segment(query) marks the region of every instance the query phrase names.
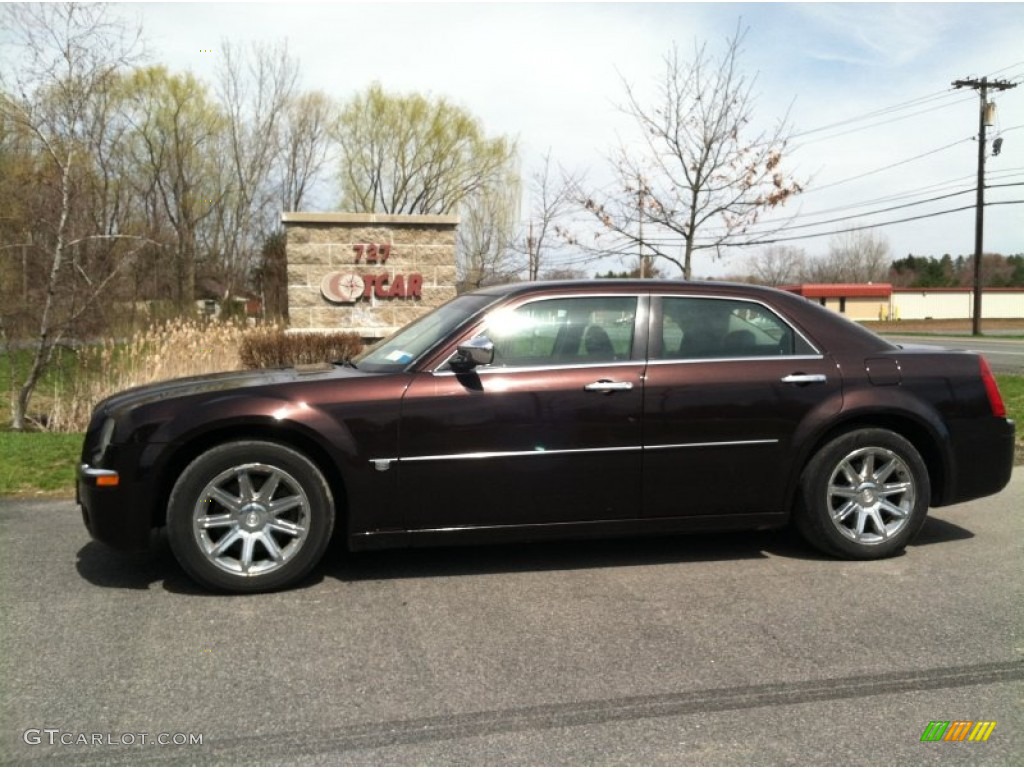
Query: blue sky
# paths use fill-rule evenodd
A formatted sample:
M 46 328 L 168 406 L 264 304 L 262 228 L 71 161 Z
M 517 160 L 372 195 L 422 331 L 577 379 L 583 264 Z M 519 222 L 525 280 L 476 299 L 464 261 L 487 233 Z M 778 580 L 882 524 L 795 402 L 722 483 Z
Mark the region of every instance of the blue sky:
M 955 79 L 987 75 L 1024 82 L 1024 3 L 860 4 L 601 3 L 597 4 L 386 3 L 122 4 L 118 9 L 141 19 L 152 59 L 211 80 L 219 42 L 287 39 L 290 51 L 301 60 L 304 85 L 343 98 L 377 80 L 387 89 L 425 92 L 450 98 L 481 118 L 488 132 L 512 135 L 519 139 L 524 176 L 532 170 L 545 150 L 567 168 L 586 173 L 595 186 L 608 182 L 604 159 L 619 141 L 629 143 L 632 126 L 616 107 L 623 102 L 622 77 L 642 90 L 655 84 L 662 58 L 675 41 L 685 52 L 698 40 L 717 46 L 733 32 L 739 19 L 749 29 L 743 60 L 746 70 L 757 74 L 758 116 L 767 125 L 788 111 L 795 130 L 804 131 L 933 95 L 936 99 L 884 115 L 873 128 L 860 123 L 799 138 L 786 166 L 811 182 L 802 201 L 786 207 L 802 222 L 812 221 L 814 212 L 834 208 L 838 217 L 862 202 L 930 187 L 941 192 L 967 187 L 976 168 L 978 96 L 972 91 L 943 93 Z M 894 256 L 973 253 L 973 210 L 878 229 L 888 238 Z M 1003 154 L 988 161 L 990 183 L 1024 182 L 1024 86 L 995 95 L 999 117 L 989 139 L 1004 132 Z M 990 207 L 986 214 L 986 251 L 1024 253 L 1024 205 Z M 973 194 L 884 216 L 863 216 L 864 224 L 973 203 Z M 741 269 L 743 254 L 734 254 L 721 261 L 696 263 L 696 275 L 718 275 Z M 844 180 L 951 144 L 956 146 L 858 180 Z M 989 190 L 989 200 L 1024 200 L 1024 186 Z M 794 243 L 813 255 L 826 253 L 828 236 Z

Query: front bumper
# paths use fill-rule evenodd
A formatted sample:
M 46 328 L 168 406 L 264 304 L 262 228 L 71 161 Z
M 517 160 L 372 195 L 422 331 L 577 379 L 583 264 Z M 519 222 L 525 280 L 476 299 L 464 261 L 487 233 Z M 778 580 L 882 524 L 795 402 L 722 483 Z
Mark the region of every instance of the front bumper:
M 120 550 L 140 551 L 149 548 L 151 529 L 148 501 L 141 492 L 137 484 L 126 482 L 124 477 L 114 470 L 96 468 L 84 463 L 77 468 L 76 499 L 81 509 L 85 526 L 93 538 Z

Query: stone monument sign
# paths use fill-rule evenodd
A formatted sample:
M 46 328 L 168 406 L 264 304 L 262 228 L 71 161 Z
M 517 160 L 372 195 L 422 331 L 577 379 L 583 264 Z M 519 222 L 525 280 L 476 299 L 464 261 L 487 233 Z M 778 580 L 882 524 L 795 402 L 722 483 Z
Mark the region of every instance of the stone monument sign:
M 456 296 L 455 230 L 459 219 L 455 216 L 285 212 L 281 217 L 285 227 L 288 283 L 288 307 L 291 328 L 305 330 L 350 330 L 369 340 L 380 338 Z

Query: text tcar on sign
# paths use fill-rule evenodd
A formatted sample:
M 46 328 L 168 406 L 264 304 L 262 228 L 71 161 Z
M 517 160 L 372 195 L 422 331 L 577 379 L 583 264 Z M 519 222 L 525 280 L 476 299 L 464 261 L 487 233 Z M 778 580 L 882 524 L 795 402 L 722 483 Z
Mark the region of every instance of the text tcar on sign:
M 394 299 L 421 299 L 423 279 L 421 274 L 415 273 L 407 275 L 397 274 L 393 276 L 386 273 L 375 275 L 360 275 L 339 271 L 328 273 L 321 282 L 320 291 L 326 300 L 338 303 L 353 303 L 361 298 Z

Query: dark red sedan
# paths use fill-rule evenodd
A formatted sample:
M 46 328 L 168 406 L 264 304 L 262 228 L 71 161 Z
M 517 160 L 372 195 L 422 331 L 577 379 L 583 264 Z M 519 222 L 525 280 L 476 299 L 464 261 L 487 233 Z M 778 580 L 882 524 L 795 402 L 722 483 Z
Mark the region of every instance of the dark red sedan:
M 125 391 L 97 405 L 83 448 L 77 491 L 86 524 L 94 538 L 123 549 L 145 548 L 154 529 L 166 526 L 173 551 L 187 572 L 209 588 L 257 592 L 293 584 L 318 563 L 335 528 L 353 549 L 503 540 L 776 527 L 792 521 L 813 546 L 842 558 L 880 558 L 900 552 L 922 526 L 928 509 L 997 493 L 1012 474 L 1014 431 L 987 363 L 977 354 L 926 347 L 899 347 L 796 295 L 749 285 L 655 281 L 590 281 L 505 285 L 461 295 L 350 362 L 315 367 L 235 373 L 172 381 Z

